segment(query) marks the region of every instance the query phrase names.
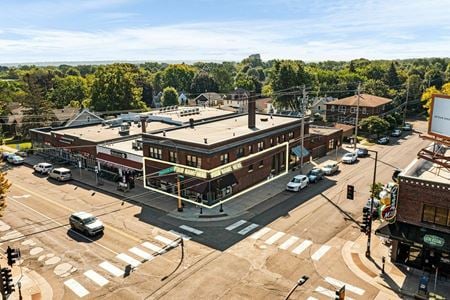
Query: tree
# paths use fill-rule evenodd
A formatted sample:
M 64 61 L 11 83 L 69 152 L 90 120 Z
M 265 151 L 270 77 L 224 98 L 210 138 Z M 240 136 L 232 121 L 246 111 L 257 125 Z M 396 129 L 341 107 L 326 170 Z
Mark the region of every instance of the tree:
M 8 191 L 11 186 L 11 183 L 7 180 L 6 175 L 8 174 L 4 172 L 0 172 L 0 217 L 3 216 L 3 213 L 7 205 L 6 203 L 6 199 Z
M 427 110 L 428 116 L 429 117 L 430 112 L 431 108 L 432 96 L 434 94 L 441 94 L 450 95 L 450 83 L 447 83 L 443 85 L 441 90 L 439 90 L 434 86 L 427 88 L 422 95 L 421 100 L 423 107 Z
M 73 67 L 71 67 L 65 71 L 65 75 L 68 76 L 81 76 L 79 70 Z
M 228 92 L 233 89 L 234 77 L 236 72 L 236 68 L 234 64 L 235 63 L 226 62 L 221 63 L 223 64 L 217 64 L 212 67 L 210 73 L 213 78 L 218 85 L 218 88 L 219 92 Z
M 138 88 L 135 81 L 135 77 L 137 76 L 137 67 L 127 64 L 113 64 L 111 65 L 103 66 L 98 68 L 95 74 L 95 79 L 92 88 L 92 92 L 91 105 L 94 110 L 99 111 L 109 111 L 135 109 L 146 109 L 145 105 L 141 100 L 142 88 Z
M 387 115 L 385 118 L 385 119 L 389 124 L 389 129 L 395 129 L 397 127 L 398 123 L 396 118 L 392 115 Z
M 379 135 L 385 133 L 389 128 L 389 122 L 377 116 L 370 116 L 370 117 L 362 119 L 360 122 L 360 127 L 364 130 L 371 134 L 376 134 L 376 135 L 378 139 Z
M 217 92 L 218 90 L 218 86 L 213 77 L 206 72 L 202 71 L 201 71 L 195 75 L 192 81 L 190 88 L 191 93 L 198 94 L 200 94 L 206 91 L 211 92 Z
M 191 85 L 193 79 L 195 75 L 195 69 L 192 67 L 185 64 L 174 64 L 166 68 L 163 72 L 163 87 L 172 87 L 179 91 L 188 91 Z
M 368 79 L 364 84 L 363 87 L 364 92 L 377 96 L 384 97 L 390 97 L 389 92 L 389 87 L 381 80 Z
M 89 93 L 87 84 L 86 80 L 82 77 L 78 76 L 68 76 L 64 77 L 55 77 L 53 80 L 53 90 L 49 94 L 49 98 L 57 108 L 62 108 L 67 105 L 72 101 L 76 101 L 81 102 L 88 97 Z
M 164 87 L 162 98 L 162 105 L 165 106 L 169 106 L 178 105 L 178 94 L 175 88 L 171 87 L 166 87 L 165 89 Z
M 400 82 L 399 76 L 398 76 L 396 68 L 394 64 L 394 62 L 391 62 L 390 66 L 386 75 L 385 81 L 388 86 L 392 88 L 399 88 Z
M 245 73 L 241 72 L 238 72 L 236 76 L 234 82 L 235 87 L 238 88 L 242 88 L 249 91 L 255 91 L 255 83 L 252 77 Z
M 373 195 L 377 198 L 380 193 L 383 189 L 383 183 L 379 182 L 377 183 L 374 184 L 376 185 L 370 184 L 370 192 L 371 196 L 373 192 Z

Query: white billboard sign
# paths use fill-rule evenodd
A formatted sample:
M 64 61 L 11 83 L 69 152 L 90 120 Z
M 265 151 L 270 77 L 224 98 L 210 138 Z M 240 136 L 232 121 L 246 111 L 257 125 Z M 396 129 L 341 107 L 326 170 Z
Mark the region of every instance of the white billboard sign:
M 432 104 L 431 113 L 430 117 L 429 130 L 428 129 L 429 134 L 445 138 L 450 138 L 450 96 L 434 95 Z

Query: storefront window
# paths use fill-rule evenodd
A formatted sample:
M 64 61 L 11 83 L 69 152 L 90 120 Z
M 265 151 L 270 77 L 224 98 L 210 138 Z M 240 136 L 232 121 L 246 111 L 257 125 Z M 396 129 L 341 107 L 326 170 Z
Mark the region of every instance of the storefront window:
M 432 223 L 434 223 L 435 209 L 435 207 L 427 205 L 424 205 L 423 212 L 423 216 L 422 221 Z

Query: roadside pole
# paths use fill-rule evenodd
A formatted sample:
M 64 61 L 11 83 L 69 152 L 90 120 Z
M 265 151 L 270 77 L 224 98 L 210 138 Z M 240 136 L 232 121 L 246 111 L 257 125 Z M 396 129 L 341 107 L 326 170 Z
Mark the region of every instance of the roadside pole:
M 305 100 L 306 96 L 305 85 L 303 85 L 301 103 L 302 116 L 301 121 L 301 150 L 300 173 L 304 172 L 303 171 L 304 153 L 304 128 L 305 108 Z
M 375 160 L 373 177 L 372 186 L 371 196 L 370 211 L 370 217 L 367 231 L 368 230 L 367 234 L 368 236 L 366 253 L 365 254 L 368 259 L 371 255 L 370 248 L 371 244 L 371 240 L 372 222 L 373 222 L 372 215 L 373 207 L 374 205 L 375 191 L 376 173 L 377 167 L 378 151 L 368 149 L 369 152 L 374 152 L 375 154 Z
M 405 106 L 403 116 L 403 126 L 405 126 L 406 122 L 407 109 L 408 105 L 409 91 L 410 86 L 409 83 L 409 77 L 407 80 L 407 84 L 406 97 Z
M 358 83 L 357 92 L 357 108 L 356 113 L 355 130 L 354 145 L 354 149 L 356 152 L 357 143 L 358 124 L 359 122 L 359 113 L 360 99 L 360 95 L 361 83 Z

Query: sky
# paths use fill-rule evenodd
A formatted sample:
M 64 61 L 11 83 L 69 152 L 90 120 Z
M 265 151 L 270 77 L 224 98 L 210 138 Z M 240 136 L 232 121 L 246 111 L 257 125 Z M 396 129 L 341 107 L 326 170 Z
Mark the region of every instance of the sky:
M 450 0 L 338 0 L 330 1 L 308 0 L 227 0 L 223 1 L 203 0 L 52 0 L 2 0 L 0 7 L 0 63 L 11 63 L 128 60 L 167 61 L 240 61 L 251 54 L 260 53 L 263 60 L 276 59 L 298 59 L 306 61 L 349 60 L 363 57 L 370 59 L 395 59 L 425 57 L 450 57 Z

